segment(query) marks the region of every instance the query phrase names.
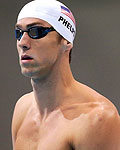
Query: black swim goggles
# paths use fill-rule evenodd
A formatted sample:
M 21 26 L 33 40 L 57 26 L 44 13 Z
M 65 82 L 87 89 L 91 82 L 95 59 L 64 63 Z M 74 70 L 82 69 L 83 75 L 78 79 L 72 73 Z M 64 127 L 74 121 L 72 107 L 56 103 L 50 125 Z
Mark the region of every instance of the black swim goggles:
M 20 40 L 22 37 L 25 31 L 26 32 L 27 32 L 29 37 L 33 39 L 39 39 L 45 37 L 49 32 L 54 31 L 56 30 L 52 27 L 48 27 L 36 26 L 32 26 L 34 27 L 30 27 L 26 30 L 23 30 L 19 28 L 16 28 L 15 31 L 15 36 L 17 40 Z

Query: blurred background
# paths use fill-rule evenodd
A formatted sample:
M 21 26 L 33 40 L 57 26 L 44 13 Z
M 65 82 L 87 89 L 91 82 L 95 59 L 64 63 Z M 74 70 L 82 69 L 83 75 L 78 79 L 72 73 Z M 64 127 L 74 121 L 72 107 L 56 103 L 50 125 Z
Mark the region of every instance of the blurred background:
M 120 1 L 114 0 L 76 0 L 72 1 L 68 0 L 60 0 L 65 4 L 71 9 L 76 19 L 77 25 L 77 33 L 72 54 L 72 60 L 71 67 L 74 77 L 79 81 L 91 87 L 103 95 L 111 100 L 120 112 L 120 49 Z M 0 150 L 12 150 L 11 133 L 11 124 L 12 116 L 15 104 L 18 99 L 24 94 L 32 90 L 30 82 L 31 80 L 21 75 L 16 47 L 16 41 L 14 35 L 14 26 L 16 22 L 16 18 L 18 13 L 23 5 L 30 1 L 28 0 L 14 0 L 10 1 L 6 0 L 2 0 L 0 3 L 0 52 L 0 69 L 1 67 L 0 76 L 0 138 Z

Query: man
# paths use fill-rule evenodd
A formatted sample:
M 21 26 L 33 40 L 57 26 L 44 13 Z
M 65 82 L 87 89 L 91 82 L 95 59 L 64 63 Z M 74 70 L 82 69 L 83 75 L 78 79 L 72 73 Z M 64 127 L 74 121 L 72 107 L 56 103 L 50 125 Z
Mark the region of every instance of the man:
M 14 112 L 12 123 L 12 131 L 13 149 L 16 150 L 120 150 L 120 120 L 118 112 L 114 105 L 109 100 L 92 89 L 76 81 L 73 76 L 69 65 L 70 57 L 70 53 L 73 46 L 73 42 L 76 32 L 75 21 L 71 11 L 66 6 L 59 2 L 54 0 L 35 0 L 25 5 L 19 13 L 16 25 L 16 30 L 17 46 L 20 62 L 21 70 L 24 75 L 31 78 L 31 83 L 34 91 L 23 96 L 17 101 Z

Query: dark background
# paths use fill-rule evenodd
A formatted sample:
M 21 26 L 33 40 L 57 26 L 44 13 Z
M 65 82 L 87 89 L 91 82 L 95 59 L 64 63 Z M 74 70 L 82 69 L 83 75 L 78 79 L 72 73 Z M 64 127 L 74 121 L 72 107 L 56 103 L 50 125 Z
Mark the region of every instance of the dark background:
M 110 0 L 74 0 L 60 0 L 63 2 L 72 10 L 77 22 L 77 33 L 74 45 L 72 56 L 72 62 L 71 67 L 75 78 L 79 81 L 93 88 L 111 100 L 116 106 L 119 112 L 120 112 L 120 75 L 120 2 L 115 0 L 110 1 Z M 12 0 L 10 1 L 6 0 L 2 0 L 0 3 L 0 77 L 1 81 L 0 86 L 0 150 L 12 150 L 11 137 L 11 124 L 12 116 L 15 104 L 18 99 L 24 94 L 32 90 L 29 79 L 21 75 L 20 70 L 16 48 L 16 41 L 14 37 L 14 26 L 16 22 L 16 18 L 18 13 L 21 8 L 25 3 L 29 2 L 29 0 Z

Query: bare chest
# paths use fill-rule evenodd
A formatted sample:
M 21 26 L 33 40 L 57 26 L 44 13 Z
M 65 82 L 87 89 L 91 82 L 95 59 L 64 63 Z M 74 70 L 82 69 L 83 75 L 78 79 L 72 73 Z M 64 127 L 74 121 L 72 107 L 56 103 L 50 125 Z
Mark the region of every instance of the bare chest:
M 51 116 L 46 120 L 42 122 L 40 122 L 39 117 L 40 116 L 31 114 L 27 115 L 20 127 L 18 131 L 15 146 L 15 150 L 72 150 L 72 146 L 70 144 L 70 134 L 69 123 L 62 118 L 62 116 L 55 114 L 52 116 Z

